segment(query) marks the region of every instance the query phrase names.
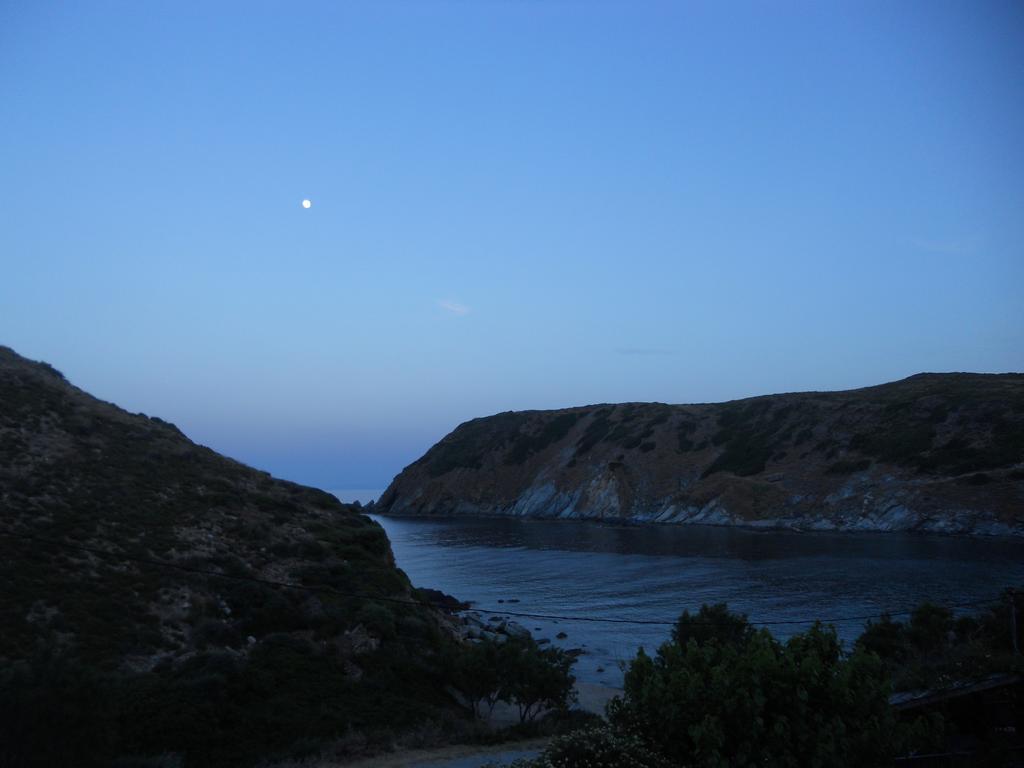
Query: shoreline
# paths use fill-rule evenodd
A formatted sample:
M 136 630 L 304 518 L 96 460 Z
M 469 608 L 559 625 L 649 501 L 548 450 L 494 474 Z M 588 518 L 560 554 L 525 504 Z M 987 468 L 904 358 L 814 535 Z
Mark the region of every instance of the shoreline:
M 916 528 L 896 529 L 834 526 L 830 527 L 799 526 L 797 519 L 774 518 L 763 523 L 749 522 L 674 521 L 644 520 L 625 518 L 575 517 L 563 517 L 556 515 L 521 515 L 475 512 L 471 514 L 450 513 L 446 514 L 408 514 L 379 511 L 375 505 L 363 509 L 361 514 L 401 520 L 509 520 L 555 522 L 569 524 L 591 524 L 611 528 L 653 528 L 657 527 L 678 528 L 697 527 L 721 529 L 734 529 L 746 532 L 767 534 L 785 532 L 804 535 L 827 534 L 847 536 L 854 535 L 882 535 L 895 534 L 942 538 L 969 538 L 977 540 L 999 540 L 1018 541 L 1024 538 L 1024 528 L 1014 528 L 1004 532 L 958 531 Z
M 327 761 L 311 764 L 307 768 L 463 768 L 463 765 L 477 764 L 475 758 L 506 761 L 522 757 L 534 757 L 550 742 L 550 737 L 509 741 L 488 745 L 457 744 L 421 749 L 403 749 L 342 763 Z M 577 701 L 572 708 L 604 717 L 606 703 L 621 693 L 623 689 L 601 684 L 577 681 L 574 687 L 577 694 Z M 487 721 L 489 726 L 498 728 L 519 722 L 515 706 L 498 704 Z
M 575 708 L 604 717 L 606 705 L 616 696 L 621 695 L 625 690 L 621 688 L 601 683 L 595 683 L 577 680 L 575 686 L 578 698 Z
M 421 766 L 425 768 L 435 765 L 439 768 L 454 760 L 479 757 L 495 759 L 503 755 L 522 756 L 518 753 L 539 753 L 548 742 L 549 738 L 534 738 L 521 741 L 513 741 L 490 745 L 480 745 L 458 744 L 431 748 L 399 750 L 371 757 L 361 758 L 353 762 L 336 762 L 328 761 L 311 764 L 307 768 L 410 768 Z

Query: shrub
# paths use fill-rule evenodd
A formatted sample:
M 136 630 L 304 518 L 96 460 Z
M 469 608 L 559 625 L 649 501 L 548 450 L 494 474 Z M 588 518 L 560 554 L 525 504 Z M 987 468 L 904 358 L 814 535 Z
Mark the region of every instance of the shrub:
M 908 637 L 912 645 L 919 651 L 923 653 L 936 653 L 945 650 L 948 646 L 953 627 L 953 620 L 952 613 L 949 609 L 926 602 L 917 607 L 912 613 L 908 633 Z
M 895 621 L 885 613 L 878 622 L 869 621 L 856 643 L 856 648 L 879 655 L 891 672 L 896 690 L 944 687 L 956 682 L 974 680 L 996 673 L 1014 673 L 1024 668 L 1013 652 L 1010 605 L 1006 602 L 1001 602 L 974 616 L 954 617 L 949 609 L 925 602 L 914 610 L 908 622 Z M 1018 608 L 1017 636 L 1024 636 L 1024 612 Z
M 395 637 L 395 617 L 389 608 L 382 604 L 368 601 L 356 612 L 355 623 L 362 625 L 373 634 L 385 638 Z
M 892 663 L 899 663 L 905 660 L 909 652 L 909 643 L 907 638 L 905 626 L 900 622 L 893 621 L 891 616 L 887 613 L 883 613 L 878 622 L 868 622 L 863 633 L 856 641 L 856 646 L 865 651 L 875 654 L 884 661 Z
M 243 639 L 241 632 L 231 623 L 224 620 L 212 619 L 205 619 L 195 627 L 192 633 L 192 641 L 199 650 L 206 650 L 209 646 L 232 647 L 238 647 L 242 645 Z
M 502 685 L 503 681 L 500 672 L 502 657 L 502 646 L 494 640 L 484 639 L 476 643 L 471 643 L 457 652 L 453 661 L 451 672 L 453 684 L 469 700 L 475 717 L 481 717 L 483 713 L 481 706 L 486 703 L 488 716 L 503 695 Z
M 833 463 L 825 470 L 829 474 L 849 474 L 862 471 L 868 469 L 871 465 L 871 459 L 861 459 L 857 460 L 841 460 Z
M 672 641 L 684 648 L 692 639 L 699 647 L 713 641 L 723 645 L 742 645 L 748 641 L 753 631 L 744 614 L 731 613 L 725 603 L 719 603 L 711 606 L 704 604 L 695 616 L 691 616 L 688 610 L 684 610 L 672 632 Z
M 499 672 L 501 679 L 502 699 L 512 701 L 517 705 L 521 723 L 533 720 L 542 709 L 564 709 L 571 703 L 575 678 L 570 671 L 574 659 L 563 650 L 551 647 L 542 649 L 530 636 L 511 638 L 501 646 L 499 657 Z
M 550 445 L 563 439 L 580 418 L 584 415 L 585 411 L 575 411 L 560 414 L 550 419 L 536 435 L 527 434 L 521 435 L 513 445 L 505 459 L 505 463 L 511 465 L 521 464 L 531 456 L 545 449 Z
M 575 457 L 580 457 L 588 452 L 596 445 L 601 442 L 612 428 L 612 424 L 609 418 L 615 408 L 604 407 L 593 412 L 590 421 L 576 445 Z
M 650 750 L 638 738 L 615 732 L 606 726 L 585 728 L 553 739 L 536 760 L 517 762 L 518 768 L 592 768 L 596 766 L 606 766 L 618 768 L 671 768 L 671 764 L 663 758 Z
M 625 675 L 624 694 L 609 705 L 610 722 L 619 732 L 632 733 L 671 762 L 690 766 L 805 765 L 882 765 L 898 751 L 898 728 L 888 703 L 889 685 L 880 659 L 861 650 L 844 657 L 834 630 L 818 624 L 782 645 L 765 630 L 753 631 L 742 616 L 726 615 L 720 624 L 699 623 L 695 620 L 721 613 L 722 606 L 704 607 L 696 618 L 684 614 L 675 635 L 687 642 L 672 641 L 661 646 L 653 658 L 641 650 Z

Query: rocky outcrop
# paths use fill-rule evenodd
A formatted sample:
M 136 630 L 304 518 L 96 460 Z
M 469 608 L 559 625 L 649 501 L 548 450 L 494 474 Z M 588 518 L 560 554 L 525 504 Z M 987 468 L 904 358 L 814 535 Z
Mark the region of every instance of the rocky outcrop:
M 1024 374 L 921 374 L 893 383 L 851 391 L 780 394 L 716 404 L 682 405 L 643 403 L 589 406 L 552 411 L 507 412 L 463 423 L 395 478 L 374 509 L 378 513 L 396 515 L 497 515 L 608 520 L 617 522 L 736 525 L 827 530 L 921 531 L 1024 536 Z

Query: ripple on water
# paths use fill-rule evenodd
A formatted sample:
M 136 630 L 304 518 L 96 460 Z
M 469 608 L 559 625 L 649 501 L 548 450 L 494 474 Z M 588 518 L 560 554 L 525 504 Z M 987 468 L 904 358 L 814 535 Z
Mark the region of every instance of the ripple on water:
M 489 609 L 579 617 L 594 616 L 672 622 L 683 609 L 696 610 L 703 603 L 726 602 L 755 621 L 798 621 L 806 619 L 868 615 L 906 610 L 927 599 L 950 606 L 995 598 L 1005 585 L 1024 585 L 1024 541 L 1018 539 L 957 537 L 888 533 L 805 533 L 696 526 L 613 526 L 581 521 L 544 521 L 497 518 L 420 519 L 375 517 L 388 533 L 397 562 L 417 586 L 436 588 Z M 631 659 L 641 645 L 652 649 L 667 638 L 670 627 L 524 618 L 519 621 L 561 648 L 585 647 L 588 652 L 577 661 L 576 674 L 581 680 L 616 685 L 622 680 L 618 665 Z M 837 623 L 840 638 L 849 643 L 861 632 L 862 621 Z M 771 627 L 782 639 L 807 626 L 790 624 Z M 497 603 L 514 597 L 519 603 Z

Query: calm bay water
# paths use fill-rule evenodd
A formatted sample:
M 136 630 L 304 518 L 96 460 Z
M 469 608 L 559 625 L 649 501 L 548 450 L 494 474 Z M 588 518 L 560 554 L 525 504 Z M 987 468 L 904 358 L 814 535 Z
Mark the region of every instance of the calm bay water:
M 581 681 L 617 685 L 621 683 L 619 664 L 632 658 L 640 646 L 652 649 L 669 637 L 670 626 L 592 623 L 576 620 L 585 617 L 672 622 L 683 609 L 695 610 L 703 603 L 725 602 L 756 622 L 802 622 L 768 626 L 780 639 L 806 628 L 816 616 L 825 619 L 906 611 L 925 599 L 952 606 L 996 598 L 1004 586 L 1024 586 L 1024 540 L 901 534 L 806 533 L 700 526 L 613 526 L 590 522 L 488 518 L 422 519 L 373 516 L 387 531 L 398 564 L 417 586 L 436 588 L 479 606 L 484 620 L 511 612 L 553 614 L 572 618 L 557 620 L 512 617 L 535 634 L 563 648 L 584 648 L 574 670 Z M 863 620 L 834 622 L 841 637 L 849 644 L 862 631 Z

